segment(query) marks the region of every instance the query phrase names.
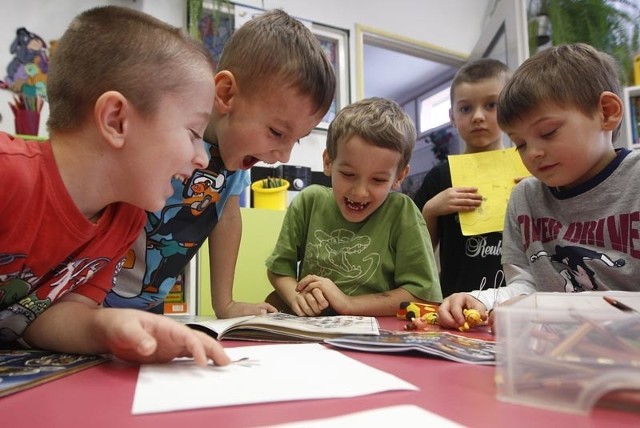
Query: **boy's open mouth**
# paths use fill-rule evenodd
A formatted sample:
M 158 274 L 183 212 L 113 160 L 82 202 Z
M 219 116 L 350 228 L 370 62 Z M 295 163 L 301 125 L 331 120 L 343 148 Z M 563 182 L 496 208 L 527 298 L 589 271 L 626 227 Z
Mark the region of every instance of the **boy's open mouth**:
M 252 156 L 246 156 L 243 160 L 242 165 L 242 169 L 249 169 L 255 165 L 255 164 L 260 160 Z
M 361 211 L 365 209 L 369 204 L 368 202 L 366 203 L 362 203 L 353 201 L 348 198 L 345 197 L 345 205 L 351 210 L 357 211 Z

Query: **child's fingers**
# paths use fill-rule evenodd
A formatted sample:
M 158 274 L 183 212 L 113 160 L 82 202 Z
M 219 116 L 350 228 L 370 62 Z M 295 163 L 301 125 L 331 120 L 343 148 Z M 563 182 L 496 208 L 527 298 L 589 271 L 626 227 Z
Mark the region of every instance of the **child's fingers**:
M 329 303 L 325 297 L 324 294 L 320 288 L 314 288 L 311 292 L 313 295 L 320 309 L 321 310 L 322 310 L 326 309 L 329 305 Z
M 135 322 L 128 322 L 115 329 L 109 338 L 109 346 L 118 356 L 125 355 L 130 353 L 138 355 L 140 357 L 147 357 L 153 354 L 156 350 L 158 346 L 157 339 L 145 329 L 141 323 Z
M 203 352 L 200 359 L 196 359 L 194 354 L 194 361 L 202 363 L 198 365 L 203 366 L 207 364 L 208 359 L 210 359 L 217 365 L 225 365 L 229 364 L 231 360 L 220 343 L 204 333 L 198 331 L 194 331 L 196 339 L 200 343 L 195 345 L 197 349 L 202 349 Z
M 304 297 L 308 305 L 311 310 L 311 315 L 313 316 L 318 315 L 321 313 L 322 309 L 315 296 L 313 292 L 314 290 L 309 291 L 311 292 L 305 293 Z
M 296 287 L 296 292 L 300 292 L 306 289 L 309 284 L 317 279 L 318 278 L 314 275 L 307 275 L 299 281 Z

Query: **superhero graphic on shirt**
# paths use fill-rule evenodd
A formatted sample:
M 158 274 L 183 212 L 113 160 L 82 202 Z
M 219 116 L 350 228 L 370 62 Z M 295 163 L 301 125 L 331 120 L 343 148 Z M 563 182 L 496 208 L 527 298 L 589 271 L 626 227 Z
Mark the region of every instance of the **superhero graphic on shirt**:
M 216 225 L 224 202 L 228 196 L 225 189 L 234 185 L 234 180 L 228 181 L 235 172 L 226 170 L 216 146 L 204 143 L 210 155 L 210 160 L 206 169 L 196 170 L 189 179 L 184 182 L 173 180 L 173 193 L 162 210 L 154 213 L 148 212 L 144 233 L 134 244 L 128 254 L 123 270 L 115 286 L 107 295 L 103 305 L 110 307 L 131 307 L 148 310 L 161 304 L 191 259 L 195 255 Z
M 220 197 L 219 193 L 224 185 L 226 175 L 206 170 L 197 170 L 184 187 L 182 202 L 176 204 L 168 205 L 159 213 L 148 213 L 148 222 L 145 228 L 147 239 L 146 263 L 147 267 L 144 280 L 143 292 L 157 293 L 162 284 L 162 278 L 169 278 L 172 285 L 179 271 L 176 272 L 176 265 L 181 269 L 185 266 L 207 236 L 210 229 L 209 225 L 213 216 L 215 225 L 217 221 L 216 203 Z
M 531 256 L 531 263 L 542 257 L 549 257 L 552 262 L 561 264 L 563 268 L 560 273 L 565 280 L 564 288 L 566 292 L 577 292 L 598 290 L 598 286 L 594 271 L 590 269 L 586 262 L 592 260 L 599 261 L 612 268 L 621 267 L 626 263 L 624 259 L 613 260 L 606 254 L 577 246 L 565 246 L 555 245 L 556 254 L 550 255 L 545 251 L 541 251 Z

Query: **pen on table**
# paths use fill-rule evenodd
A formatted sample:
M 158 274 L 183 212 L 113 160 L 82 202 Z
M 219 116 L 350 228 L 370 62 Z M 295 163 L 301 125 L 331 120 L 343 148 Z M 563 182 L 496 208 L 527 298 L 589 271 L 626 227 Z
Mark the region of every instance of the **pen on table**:
M 640 315 L 640 311 L 637 310 L 628 306 L 617 300 L 608 296 L 603 296 L 603 299 L 608 303 L 620 310 L 625 312 L 629 312 L 634 313 Z

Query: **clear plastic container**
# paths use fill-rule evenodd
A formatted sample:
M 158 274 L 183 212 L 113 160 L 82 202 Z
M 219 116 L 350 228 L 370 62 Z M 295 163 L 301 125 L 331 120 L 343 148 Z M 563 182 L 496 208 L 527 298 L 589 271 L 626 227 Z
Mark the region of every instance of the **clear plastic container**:
M 580 414 L 587 414 L 604 397 L 615 402 L 619 397 L 619 405 L 640 411 L 640 294 L 629 292 L 587 292 L 583 293 L 536 293 L 525 297 L 509 305 L 502 305 L 496 308 L 496 336 L 498 356 L 496 370 L 497 398 L 503 401 Z M 623 311 L 604 300 L 602 296 L 608 296 L 639 312 Z

